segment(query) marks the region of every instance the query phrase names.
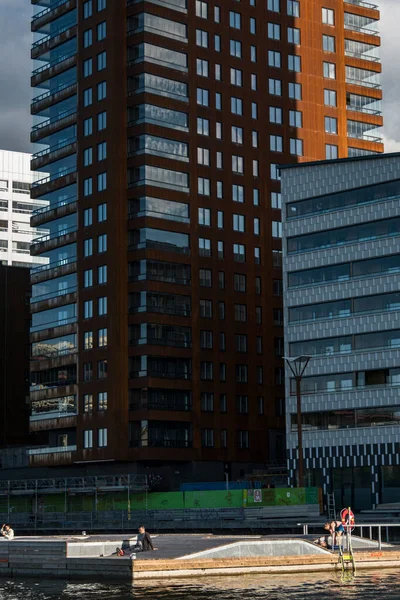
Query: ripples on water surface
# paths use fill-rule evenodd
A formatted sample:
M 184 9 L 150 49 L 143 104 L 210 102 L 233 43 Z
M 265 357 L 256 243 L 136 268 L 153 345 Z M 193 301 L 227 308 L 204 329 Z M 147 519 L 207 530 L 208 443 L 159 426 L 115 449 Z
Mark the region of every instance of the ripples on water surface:
M 400 600 L 400 571 L 376 571 L 368 573 L 361 573 L 355 578 L 342 582 L 339 574 L 326 574 L 302 576 L 245 576 L 189 580 L 150 582 L 137 583 L 133 586 L 114 583 L 92 583 L 43 580 L 36 584 L 33 580 L 0 580 L 0 600 L 67 600 L 71 599 L 96 600 L 251 600 L 359 600 Z

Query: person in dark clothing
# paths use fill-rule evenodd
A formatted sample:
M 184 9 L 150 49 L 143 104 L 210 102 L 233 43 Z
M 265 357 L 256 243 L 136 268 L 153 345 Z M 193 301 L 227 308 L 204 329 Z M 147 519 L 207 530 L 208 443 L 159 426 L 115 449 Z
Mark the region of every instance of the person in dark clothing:
M 129 553 L 130 557 L 134 559 L 136 551 L 137 552 L 155 551 L 158 548 L 154 548 L 152 540 L 150 534 L 146 531 L 144 526 L 140 526 L 138 529 L 138 534 L 136 544 L 132 546 L 125 550 L 118 548 L 116 550 L 117 555 L 121 556 L 125 555 Z

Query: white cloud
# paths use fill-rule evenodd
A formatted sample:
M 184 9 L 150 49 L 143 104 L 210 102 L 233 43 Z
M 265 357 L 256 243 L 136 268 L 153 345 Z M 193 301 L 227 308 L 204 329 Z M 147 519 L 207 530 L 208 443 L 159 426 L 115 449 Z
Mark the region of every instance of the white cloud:
M 385 152 L 400 150 L 400 146 L 396 146 L 400 141 L 400 121 L 399 102 L 400 92 L 399 71 L 400 49 L 400 38 L 398 28 L 398 24 L 400 21 L 400 4 L 399 0 L 380 0 L 379 5 L 381 12 L 380 30 L 382 42 L 381 54 L 382 60 L 383 109 L 384 125 L 383 132 L 386 140 Z

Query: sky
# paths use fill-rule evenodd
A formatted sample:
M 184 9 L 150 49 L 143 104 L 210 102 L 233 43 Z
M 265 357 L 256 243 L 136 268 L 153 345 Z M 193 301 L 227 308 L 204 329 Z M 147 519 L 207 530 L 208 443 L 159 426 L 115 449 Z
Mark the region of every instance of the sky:
M 30 21 L 32 10 L 29 0 L 0 0 L 0 149 L 30 152 L 29 134 L 31 123 L 29 112 L 31 93 L 29 81 L 31 68 L 30 49 L 32 38 L 30 31 Z M 400 38 L 398 27 L 400 20 L 400 0 L 368 0 L 379 5 L 381 12 L 381 21 L 380 28 L 382 39 L 381 55 L 383 66 L 382 82 L 384 97 L 383 111 L 385 123 L 383 131 L 386 152 L 400 151 L 400 113 L 399 106 L 400 84 L 399 72 L 400 50 Z

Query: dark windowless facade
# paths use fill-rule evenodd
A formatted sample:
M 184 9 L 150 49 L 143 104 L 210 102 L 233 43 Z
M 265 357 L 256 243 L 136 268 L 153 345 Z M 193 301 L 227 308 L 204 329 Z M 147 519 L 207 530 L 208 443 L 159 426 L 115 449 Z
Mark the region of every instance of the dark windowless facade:
M 34 3 L 33 87 L 38 89 L 31 108 L 35 118 L 32 140 L 41 144 L 31 166 L 49 175 L 35 184 L 31 194 L 47 203 L 31 220 L 44 234 L 33 243 L 33 252 L 49 260 L 33 271 L 32 331 L 31 402 L 35 430 L 48 431 L 48 448 L 32 451 L 31 464 L 50 465 L 105 461 L 133 461 L 140 468 L 175 464 L 200 478 L 222 477 L 222 465 L 229 463 L 233 477 L 285 457 L 281 257 L 281 230 L 279 164 L 383 151 L 376 129 L 381 125 L 377 9 L 364 2 L 329 0 L 227 0 L 221 1 L 167 0 L 39 0 Z

